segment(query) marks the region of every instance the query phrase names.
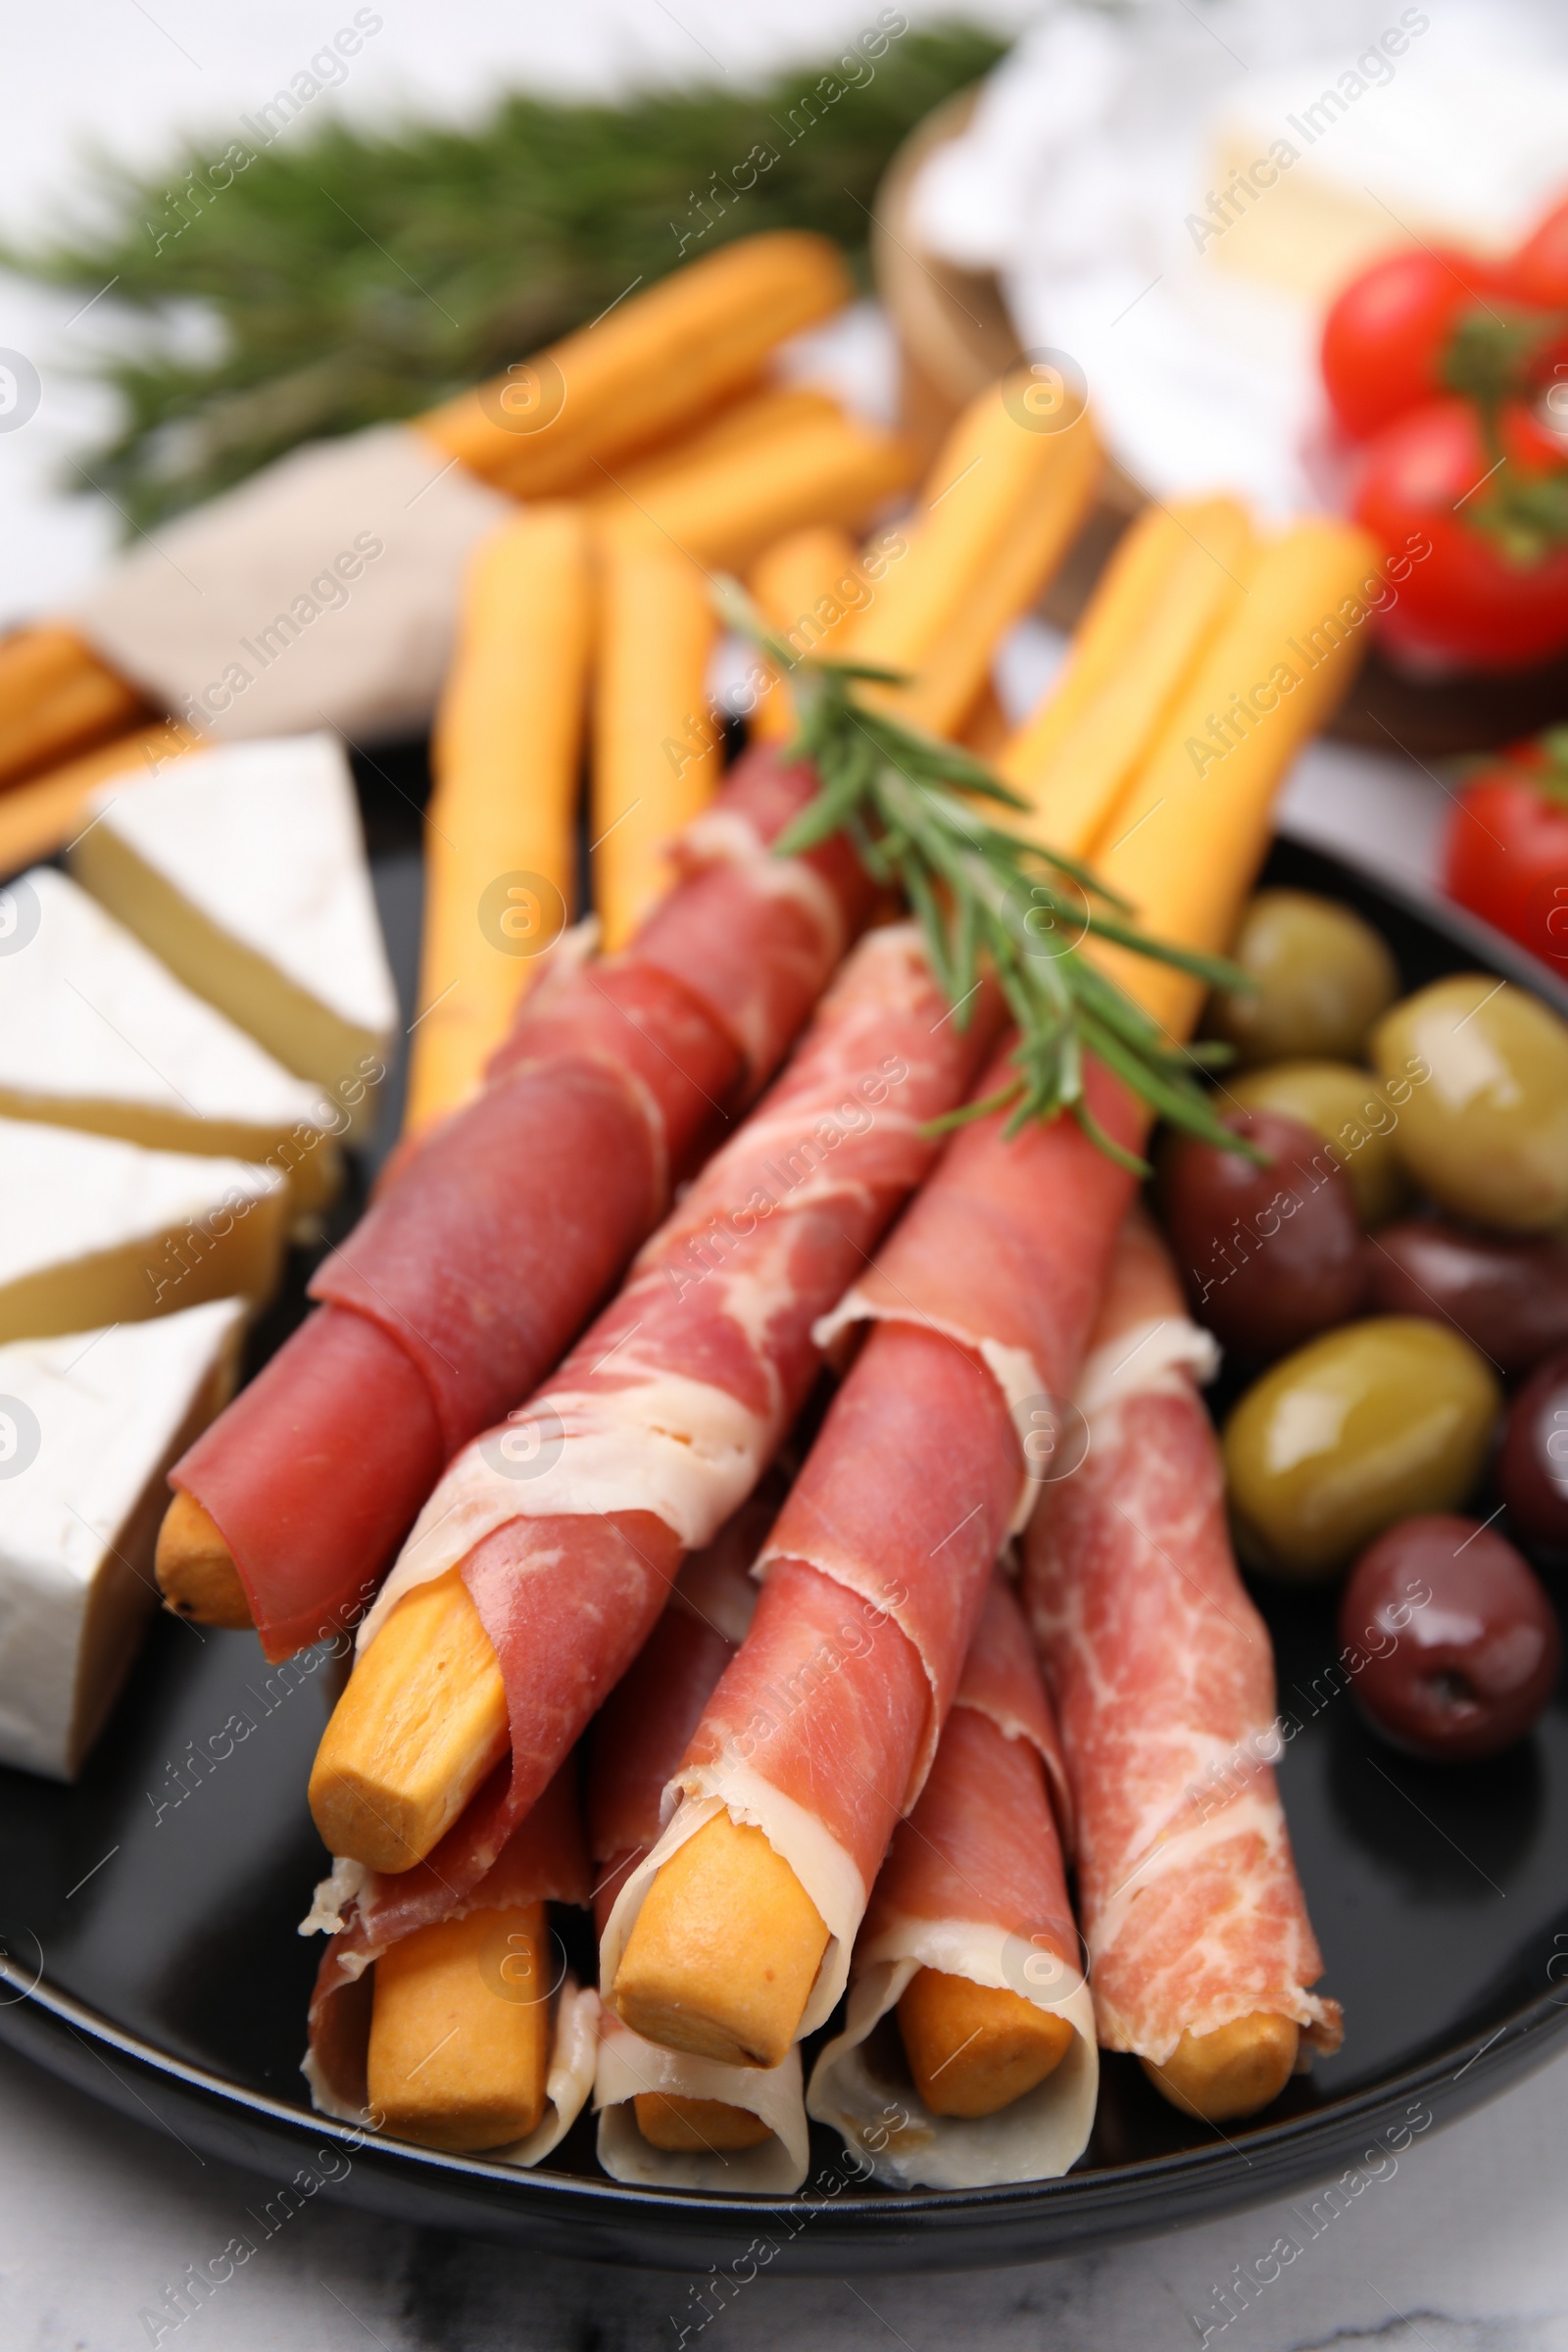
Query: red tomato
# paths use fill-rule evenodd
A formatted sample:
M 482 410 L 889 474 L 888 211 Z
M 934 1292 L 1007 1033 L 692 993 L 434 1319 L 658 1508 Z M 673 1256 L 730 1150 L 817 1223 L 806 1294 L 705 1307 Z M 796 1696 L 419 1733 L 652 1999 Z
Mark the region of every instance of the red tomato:
M 1352 513 L 1385 550 L 1399 551 L 1426 538 L 1432 550 L 1401 581 L 1391 571 L 1397 598 L 1380 617 L 1382 635 L 1397 648 L 1477 669 L 1506 671 L 1538 662 L 1568 645 L 1568 536 L 1559 535 L 1558 510 L 1568 521 L 1568 471 L 1559 443 L 1519 403 L 1506 404 L 1501 416 L 1502 464 L 1491 454 L 1475 405 L 1457 397 L 1428 404 L 1389 427 L 1365 454 Z
M 1465 786 L 1446 829 L 1444 856 L 1444 886 L 1450 897 L 1560 970 L 1568 968 L 1568 729 L 1558 729 L 1509 749 Z
M 1342 430 L 1352 439 L 1367 439 L 1409 410 L 1440 396 L 1445 388 L 1439 369 L 1451 332 L 1476 296 L 1494 290 L 1494 270 L 1476 257 L 1454 249 L 1418 249 L 1396 254 L 1367 269 L 1341 293 L 1328 313 L 1322 336 L 1321 367 L 1330 404 Z
M 1551 211 L 1504 266 L 1501 274 L 1502 290 L 1514 300 L 1551 310 L 1568 309 L 1568 200 Z

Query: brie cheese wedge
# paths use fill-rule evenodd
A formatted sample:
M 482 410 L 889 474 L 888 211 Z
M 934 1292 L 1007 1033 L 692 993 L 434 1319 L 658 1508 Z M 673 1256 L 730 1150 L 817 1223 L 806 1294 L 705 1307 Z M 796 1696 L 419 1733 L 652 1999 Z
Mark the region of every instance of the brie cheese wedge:
M 223 1405 L 232 1391 L 245 1317 L 243 1301 L 223 1298 L 144 1323 L 0 1347 L 0 1762 L 66 1781 L 75 1778 L 120 1692 L 158 1596 L 152 1569 L 157 1534 L 168 1496 L 166 1471 Z
M 276 1286 L 286 1230 L 288 1191 L 278 1170 L 235 1159 L 157 1152 L 71 1128 L 0 1118 L 0 1343 L 144 1320 L 215 1298 L 240 1296 L 259 1306 Z
M 159 1149 L 267 1162 L 290 1176 L 297 1208 L 311 1211 L 329 1200 L 342 1169 L 330 1130 L 341 1131 L 318 1088 L 289 1073 L 250 1036 L 182 985 L 143 945 L 72 881 L 52 868 L 38 867 L 8 887 L 15 921 L 0 948 L 0 1115 L 82 1128 Z
M 92 820 L 70 854 L 71 872 L 184 982 L 257 1039 L 286 1069 L 324 1085 L 346 1113 L 353 1113 L 378 1079 L 397 1018 L 397 1000 L 378 922 L 350 770 L 340 742 L 323 734 L 245 742 L 184 757 L 152 779 L 117 778 L 92 797 Z

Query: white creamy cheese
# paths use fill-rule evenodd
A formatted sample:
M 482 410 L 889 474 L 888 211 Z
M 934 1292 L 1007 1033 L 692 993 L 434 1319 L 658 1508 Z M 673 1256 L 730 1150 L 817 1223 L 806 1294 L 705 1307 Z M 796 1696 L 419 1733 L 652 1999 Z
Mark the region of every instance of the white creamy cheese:
M 275 1287 L 285 1234 L 288 1189 L 277 1170 L 235 1159 L 160 1152 L 61 1126 L 0 1118 L 0 1344 L 169 1314 L 213 1298 L 240 1296 L 260 1305 Z
M 255 1037 L 288 1069 L 338 1090 L 364 1082 L 384 1051 L 397 1019 L 396 996 L 380 932 L 347 759 L 337 738 L 323 734 L 239 743 L 182 759 L 151 780 L 116 779 L 93 796 L 93 821 L 71 853 L 72 872 L 189 985 Z
M 183 985 L 152 953 L 72 881 L 52 868 L 38 867 L 9 887 L 17 915 L 7 953 L 0 954 L 0 1114 L 83 1128 L 159 1149 L 268 1161 L 290 1170 L 299 1205 L 313 1208 L 330 1197 L 339 1165 L 327 1129 L 343 1127 L 317 1088 L 287 1071 L 250 1036 Z
M 157 1320 L 0 1347 L 0 1761 L 53 1778 L 74 1779 L 119 1692 L 157 1596 L 152 1565 L 169 1466 L 222 1406 L 232 1389 L 245 1313 L 243 1300 L 214 1300 Z

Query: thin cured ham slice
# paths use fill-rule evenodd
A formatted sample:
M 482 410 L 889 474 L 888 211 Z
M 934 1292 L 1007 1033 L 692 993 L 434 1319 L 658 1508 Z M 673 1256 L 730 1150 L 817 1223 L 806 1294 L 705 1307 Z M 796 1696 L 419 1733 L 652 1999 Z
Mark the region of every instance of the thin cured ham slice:
M 671 1180 L 713 1136 L 726 1109 L 757 1091 L 777 1065 L 868 909 L 870 887 L 847 844 L 833 840 L 802 858 L 778 858 L 768 845 L 815 792 L 813 772 L 758 752 L 743 760 L 682 854 L 684 878 L 620 956 L 568 966 L 527 997 L 484 1092 L 401 1156 L 359 1225 L 311 1284 L 319 1307 L 171 1474 L 216 1523 L 232 1556 L 268 1655 L 276 1658 L 360 1619 L 384 1569 L 447 1460 L 532 1391 L 564 1350 L 664 1211 Z
M 758 1592 L 749 1569 L 776 1512 L 784 1482 L 775 1472 L 707 1548 L 688 1559 L 650 1640 L 596 1719 L 591 1740 L 586 1813 L 595 1872 L 595 1925 L 603 1929 L 622 1880 L 660 1837 L 662 1798 L 716 1682 L 748 1628 Z M 799 2055 L 774 2070 L 733 2067 L 660 2048 L 608 2013 L 602 2018 L 595 2084 L 599 2160 L 611 2177 L 633 2184 L 786 2195 L 801 2187 L 808 2166 L 808 2134 Z M 697 2146 L 683 2151 L 656 2148 L 640 2130 L 634 2101 L 647 2094 L 711 2102 L 757 2116 L 771 2135 L 751 2147 Z
M 1227 1529 L 1220 1451 L 1193 1377 L 1212 1369 L 1213 1343 L 1187 1320 L 1178 1283 L 1153 1230 L 1140 1217 L 1130 1220 L 1077 1397 L 1090 1431 L 1090 1450 L 1079 1472 L 1057 1485 L 1029 1534 L 1025 1589 L 1029 1616 L 1055 1700 L 1076 1802 L 1078 1890 L 1101 2043 L 1162 2066 L 1186 2033 L 1200 2036 L 1255 2013 L 1293 2020 L 1310 2045 L 1331 2052 L 1342 2039 L 1340 2005 L 1308 1990 L 1323 1971 L 1295 1866 L 1271 1759 L 1279 1753 L 1271 1642 L 1237 1573 Z
M 426 1918 L 413 1918 L 402 1883 L 341 1863 L 320 1886 L 302 1933 L 326 1930 L 332 1936 L 322 1955 L 309 2012 L 309 2047 L 303 2067 L 317 2110 L 367 2128 L 379 2128 L 369 2107 L 367 2076 L 374 1963 Z M 540 1901 L 586 1906 L 590 1880 L 572 1759 L 568 1760 L 481 1880 L 439 1916 L 456 1919 Z M 598 1993 L 576 1984 L 561 1958 L 559 1983 L 551 1989 L 554 2006 L 545 2112 L 536 2130 L 521 2141 L 490 2152 L 497 2160 L 531 2167 L 557 2146 L 585 2105 L 593 2083 L 599 2021 Z M 504 1952 L 497 1956 L 497 1997 L 505 1997 Z
M 766 1582 L 750 1635 L 721 1681 L 672 1786 L 682 1800 L 654 1853 L 627 1876 L 604 1940 L 605 1981 L 612 1984 L 644 1895 L 663 1861 L 718 1812 L 761 1829 L 827 1925 L 829 1942 L 800 2027 L 806 2034 L 824 2021 L 844 1990 L 854 1939 L 890 1837 L 923 1787 L 979 1616 L 995 1559 L 1039 1491 L 1033 1455 L 1040 1425 L 1072 1388 L 1133 1184 L 1068 1118 L 1006 1136 L 1004 1112 L 961 1128 L 936 1174 L 842 1306 L 816 1330 L 824 1344 L 849 1321 L 873 1324 L 761 1556 Z M 1116 1083 L 1091 1068 L 1091 1105 L 1102 1126 L 1126 1145 L 1141 1140 L 1142 1111 Z M 1015 1076 L 1005 1045 L 977 1090 L 982 1101 Z
M 1018 1604 L 999 1571 L 994 1577 L 933 1765 L 917 1804 L 894 1835 L 855 1948 L 845 2028 L 822 2051 L 811 2077 L 808 2111 L 838 2129 L 886 2184 L 965 2187 L 1058 2176 L 1083 2153 L 1093 2123 L 1099 2080 L 1094 2012 L 1082 1970 L 1054 1809 L 1066 1795 L 1060 1742 Z M 898 2034 L 893 2012 L 921 1967 L 1018 1995 L 1072 2025 L 1074 2041 L 1051 2074 L 1009 2105 L 986 2116 L 937 2116 L 923 2103 L 897 2051 L 881 2053 L 872 2038 Z
M 502 1667 L 513 1750 L 425 1862 L 404 1876 L 436 1901 L 441 1886 L 468 1886 L 485 1869 L 652 1631 L 684 1554 L 706 1545 L 757 1486 L 799 1409 L 822 1357 L 811 1328 L 833 1305 L 938 1152 L 927 1123 L 961 1101 L 995 1022 L 989 995 L 966 1032 L 954 1021 L 912 924 L 873 931 L 849 959 L 788 1069 L 737 1134 L 710 1161 L 643 1252 L 623 1290 L 527 1407 L 462 1452 L 435 1489 L 359 1638 L 365 1647 L 405 1592 L 458 1566 Z

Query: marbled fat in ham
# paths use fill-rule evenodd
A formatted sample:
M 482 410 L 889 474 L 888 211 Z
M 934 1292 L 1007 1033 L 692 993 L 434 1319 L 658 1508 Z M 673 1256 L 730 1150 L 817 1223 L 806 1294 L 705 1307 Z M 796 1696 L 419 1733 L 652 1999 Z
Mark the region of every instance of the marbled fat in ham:
M 1053 1489 L 1027 1539 L 1026 1600 L 1057 1708 L 1075 1796 L 1079 1901 L 1102 2044 L 1163 2063 L 1186 2031 L 1200 2035 L 1255 2011 L 1293 2018 L 1315 2046 L 1332 2051 L 1342 2037 L 1339 2005 L 1308 1990 L 1323 1971 L 1294 1862 L 1271 1759 L 1279 1752 L 1270 1639 L 1238 1575 L 1227 1530 L 1220 1454 L 1210 1422 L 1171 1334 L 1190 1334 L 1189 1361 L 1202 1356 L 1163 1248 L 1142 1218 L 1129 1221 L 1080 1394 L 1092 1439 L 1083 1467 Z
M 847 844 L 831 841 L 801 858 L 778 858 L 768 846 L 813 795 L 814 776 L 759 752 L 744 760 L 693 837 L 682 880 L 620 956 L 571 967 L 528 996 L 483 1092 L 401 1158 L 355 1230 L 311 1284 L 320 1308 L 177 1465 L 172 1480 L 206 1508 L 228 1544 L 269 1656 L 277 1657 L 356 1620 L 445 1460 L 527 1395 L 562 1354 L 664 1210 L 670 1182 L 714 1136 L 725 1110 L 769 1076 L 868 909 L 870 887 Z

